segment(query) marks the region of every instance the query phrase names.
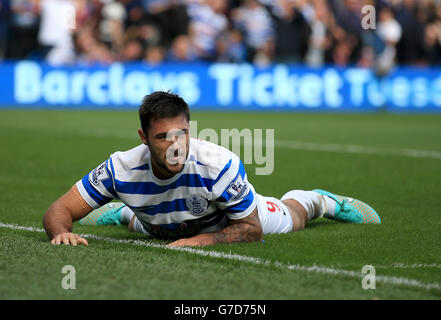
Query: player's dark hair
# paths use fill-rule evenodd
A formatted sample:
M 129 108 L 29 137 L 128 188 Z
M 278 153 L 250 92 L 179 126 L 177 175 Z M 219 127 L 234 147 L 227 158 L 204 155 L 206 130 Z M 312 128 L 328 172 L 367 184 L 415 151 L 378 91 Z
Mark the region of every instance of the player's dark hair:
M 147 135 L 150 124 L 152 120 L 164 118 L 172 118 L 177 116 L 181 114 L 184 114 L 187 120 L 190 121 L 190 111 L 188 106 L 186 102 L 179 96 L 168 91 L 167 92 L 161 91 L 157 91 L 145 96 L 139 109 L 139 116 L 143 132 Z

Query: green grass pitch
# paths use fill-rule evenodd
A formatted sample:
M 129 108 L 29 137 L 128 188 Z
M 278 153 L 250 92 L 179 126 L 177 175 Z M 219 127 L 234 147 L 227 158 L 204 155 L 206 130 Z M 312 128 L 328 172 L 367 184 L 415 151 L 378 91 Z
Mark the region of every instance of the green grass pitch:
M 90 238 L 88 247 L 52 246 L 43 232 L 41 220 L 47 207 L 87 173 L 103 161 L 114 151 L 130 149 L 140 143 L 137 134 L 138 120 L 136 111 L 26 111 L 2 110 L 0 114 L 0 283 L 0 299 L 289 299 L 441 299 L 441 115 L 377 114 L 243 113 L 225 113 L 193 112 L 192 120 L 198 120 L 198 128 L 227 128 L 274 129 L 276 143 L 273 174 L 266 176 L 255 175 L 254 164 L 245 164 L 250 179 L 258 193 L 279 197 L 289 190 L 320 188 L 366 201 L 378 211 L 382 219 L 382 225 L 350 225 L 322 219 L 311 222 L 304 231 L 280 235 L 267 235 L 264 243 L 217 245 L 200 250 L 223 253 L 221 257 L 208 256 L 198 253 L 167 250 L 160 246 L 146 246 L 119 242 L 115 240 L 136 239 L 152 243 L 141 235 L 129 233 L 123 226 L 97 227 L 74 225 L 74 232 L 97 235 L 102 238 Z M 362 268 L 366 265 L 374 265 L 377 279 L 375 289 L 365 290 L 362 286 Z M 76 290 L 64 290 L 61 285 L 64 275 L 61 268 L 70 264 L 76 269 Z M 32 227 L 36 230 L 21 230 L 10 225 Z M 230 259 L 228 254 L 236 255 L 237 259 Z M 165 244 L 154 240 L 152 244 Z M 251 256 L 254 260 L 243 260 Z

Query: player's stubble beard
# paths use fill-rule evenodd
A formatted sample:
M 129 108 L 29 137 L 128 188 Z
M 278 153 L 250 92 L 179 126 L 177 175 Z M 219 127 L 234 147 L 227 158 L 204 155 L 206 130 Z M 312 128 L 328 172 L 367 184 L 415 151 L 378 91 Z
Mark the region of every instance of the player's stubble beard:
M 190 137 L 186 136 L 185 149 L 185 155 L 184 159 L 173 165 L 169 163 L 166 155 L 167 151 L 163 151 L 163 155 L 154 147 L 149 143 L 149 146 L 151 158 L 152 169 L 155 176 L 160 179 L 168 179 L 172 177 L 180 172 L 184 169 L 186 160 L 188 156 L 189 148 L 189 138 Z M 175 153 L 178 151 L 176 149 Z

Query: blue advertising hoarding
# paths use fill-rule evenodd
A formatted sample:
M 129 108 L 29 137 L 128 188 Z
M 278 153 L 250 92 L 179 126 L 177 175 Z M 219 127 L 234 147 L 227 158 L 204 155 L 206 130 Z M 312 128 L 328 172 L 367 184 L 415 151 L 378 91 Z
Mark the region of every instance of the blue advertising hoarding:
M 193 109 L 295 111 L 373 111 L 385 108 L 390 111 L 424 112 L 441 112 L 441 69 L 398 68 L 386 77 L 378 78 L 370 69 L 329 67 L 311 68 L 300 65 L 277 64 L 262 68 L 247 64 L 162 64 L 157 67 L 145 64 L 125 64 L 117 63 L 109 65 L 55 67 L 31 61 L 0 64 L 0 108 L 118 108 L 137 108 L 145 94 L 158 90 L 170 90 L 183 96 Z

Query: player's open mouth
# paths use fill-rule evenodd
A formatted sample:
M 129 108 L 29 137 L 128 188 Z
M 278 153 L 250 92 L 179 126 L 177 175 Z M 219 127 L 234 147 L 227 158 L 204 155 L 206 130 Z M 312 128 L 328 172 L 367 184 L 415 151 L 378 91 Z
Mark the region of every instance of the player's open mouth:
M 167 157 L 166 161 L 168 165 L 168 166 L 173 167 L 178 167 L 184 164 L 185 163 L 185 159 L 186 158 L 177 156 L 173 156 L 171 157 Z

